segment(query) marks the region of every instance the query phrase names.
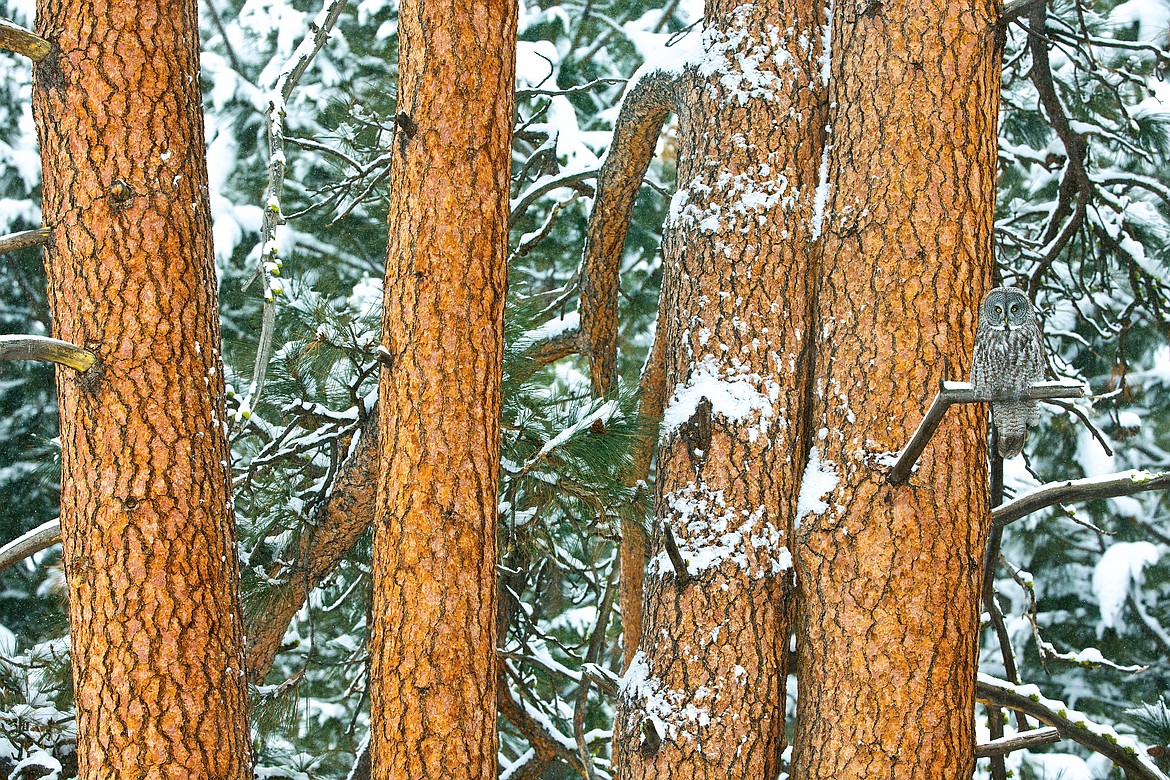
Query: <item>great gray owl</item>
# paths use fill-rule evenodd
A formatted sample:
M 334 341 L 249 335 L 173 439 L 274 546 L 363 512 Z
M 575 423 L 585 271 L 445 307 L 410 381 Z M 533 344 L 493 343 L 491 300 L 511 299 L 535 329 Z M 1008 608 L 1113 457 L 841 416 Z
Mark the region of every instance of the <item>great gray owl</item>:
M 976 395 L 997 399 L 991 402 L 992 420 L 998 432 L 998 453 L 1003 458 L 1015 457 L 1023 450 L 1028 426 L 1038 422 L 1038 402 L 1034 400 L 1020 400 L 1020 396 L 1031 384 L 1043 381 L 1045 373 L 1044 345 L 1033 307 L 1023 291 L 1013 287 L 998 287 L 987 293 L 980 306 L 971 375 L 971 383 Z

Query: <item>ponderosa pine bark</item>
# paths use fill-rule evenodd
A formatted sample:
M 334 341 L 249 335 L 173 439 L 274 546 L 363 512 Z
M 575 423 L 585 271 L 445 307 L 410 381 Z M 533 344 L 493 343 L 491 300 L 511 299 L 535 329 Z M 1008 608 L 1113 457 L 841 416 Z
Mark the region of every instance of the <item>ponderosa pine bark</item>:
M 507 251 L 517 9 L 515 0 L 491 0 L 469 6 L 429 0 L 403 0 L 399 14 L 400 53 L 397 116 L 390 181 L 389 228 L 379 400 L 380 471 L 374 532 L 370 686 L 372 778 L 494 778 L 497 770 L 496 695 L 496 545 L 505 265 Z
M 43 220 L 53 233 L 45 252 L 54 335 L 97 354 L 101 366 L 83 375 L 70 371 L 58 373 L 62 467 L 61 523 L 68 590 L 80 778 L 250 778 L 250 737 L 243 666 L 243 640 L 224 410 L 224 394 L 200 93 L 197 2 L 45 0 L 37 5 L 37 33 L 54 43 L 54 52 L 36 66 L 33 105 L 43 163 Z
M 816 270 L 809 257 L 823 117 L 817 60 L 822 18 L 812 4 L 712 2 L 707 5 L 701 52 L 684 65 L 678 89 L 679 147 L 678 190 L 673 200 L 664 243 L 663 329 L 655 335 L 663 344 L 668 399 L 660 442 L 652 559 L 647 570 L 641 644 L 622 685 L 616 728 L 615 761 L 621 778 L 775 778 L 782 749 L 789 632 L 786 601 L 791 575 L 786 539 L 802 468 L 798 454 L 805 424 L 798 412 L 808 378 L 812 287 Z M 664 548 L 673 538 L 687 571 L 678 571 Z
M 906 486 L 887 485 L 887 457 L 906 445 L 942 379 L 963 379 L 969 370 L 979 302 L 991 276 L 1001 43 L 996 4 L 988 0 L 875 3 L 837 1 L 834 6 L 828 149 L 829 200 L 825 220 L 824 259 L 820 282 L 813 449 L 804 485 L 807 513 L 797 524 L 794 552 L 799 584 L 798 662 L 799 688 L 793 780 L 970 778 L 974 763 L 974 690 L 984 546 L 989 528 L 984 412 L 978 405 L 953 406 Z

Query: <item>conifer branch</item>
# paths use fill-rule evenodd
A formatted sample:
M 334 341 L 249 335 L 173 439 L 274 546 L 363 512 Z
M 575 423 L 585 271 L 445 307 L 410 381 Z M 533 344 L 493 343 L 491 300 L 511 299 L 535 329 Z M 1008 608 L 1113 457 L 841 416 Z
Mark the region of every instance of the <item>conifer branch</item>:
M 93 367 L 97 362 L 97 357 L 91 352 L 64 341 L 47 337 L 27 335 L 0 336 L 0 361 L 19 360 L 34 360 L 52 362 L 70 367 L 83 372 Z
M 1062 503 L 1079 502 L 1132 495 L 1142 492 L 1170 488 L 1170 472 L 1153 473 L 1141 470 L 1129 470 L 1124 472 L 1089 478 L 1048 483 L 1034 490 L 1019 496 L 995 508 L 992 513 L 994 527 L 1002 527 L 1036 511 Z
M 653 156 L 663 124 L 677 105 L 678 76 L 664 71 L 654 71 L 632 82 L 625 95 L 614 129 L 612 144 L 598 177 L 593 209 L 588 224 L 582 261 L 580 311 L 585 350 L 589 358 L 593 393 L 599 397 L 612 389 L 616 376 L 618 275 L 621 257 L 636 197 Z
M 1122 744 L 1112 730 L 1091 723 L 1065 708 L 1062 703 L 1046 699 L 1033 691 L 1035 686 L 1017 687 L 980 673 L 976 685 L 976 700 L 986 705 L 1006 708 L 1025 713 L 1050 726 L 1056 728 L 1062 737 L 1073 740 L 1088 749 L 1104 756 L 1120 767 L 1131 780 L 1169 780 L 1166 776 L 1132 746 Z
M 899 455 L 887 478 L 890 484 L 903 484 L 909 477 L 913 468 L 925 447 L 941 423 L 946 412 L 952 404 L 986 402 L 1000 399 L 977 397 L 969 383 L 944 381 L 921 423 L 909 442 Z M 1087 390 L 1082 383 L 1073 381 L 1037 382 L 1021 395 L 1021 399 L 1046 400 L 1057 398 L 1084 398 Z
M 59 519 L 53 519 L 29 531 L 10 542 L 0 547 L 0 572 L 25 559 L 59 542 L 61 538 Z
M 989 758 L 995 756 L 1001 756 L 1014 751 L 1055 743 L 1061 740 L 1059 730 L 1053 727 L 1043 727 L 1016 734 L 1012 736 L 995 739 L 989 742 L 975 745 L 975 758 Z
M 16 24 L 6 19 L 0 19 L 0 49 L 5 49 L 25 57 L 35 63 L 43 60 L 50 54 L 53 48 L 51 42 Z
M 0 236 L 0 254 L 6 253 L 47 243 L 51 235 L 51 230 L 45 227 L 36 229 Z

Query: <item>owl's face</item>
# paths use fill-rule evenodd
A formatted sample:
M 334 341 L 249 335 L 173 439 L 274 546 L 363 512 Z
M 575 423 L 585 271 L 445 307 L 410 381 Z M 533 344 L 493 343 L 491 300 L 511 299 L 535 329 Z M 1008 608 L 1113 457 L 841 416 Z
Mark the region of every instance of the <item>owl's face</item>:
M 981 305 L 980 314 L 981 322 L 998 330 L 1010 330 L 1022 327 L 1029 322 L 1031 305 L 1023 291 L 1012 287 L 1002 287 L 991 290 L 985 297 Z

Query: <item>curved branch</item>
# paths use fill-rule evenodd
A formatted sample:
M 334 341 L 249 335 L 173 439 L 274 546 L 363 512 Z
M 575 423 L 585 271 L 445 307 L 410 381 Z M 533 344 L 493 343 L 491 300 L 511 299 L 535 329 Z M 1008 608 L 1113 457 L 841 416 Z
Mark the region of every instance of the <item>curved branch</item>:
M 21 55 L 35 62 L 39 62 L 47 57 L 51 52 L 53 47 L 49 41 L 14 23 L 4 19 L 0 19 L 0 49 L 5 49 Z
M 1046 699 L 1035 692 L 1035 686 L 1014 686 L 981 673 L 976 684 L 976 700 L 989 706 L 1004 707 L 1031 715 L 1041 722 L 1058 730 L 1063 737 L 1075 741 L 1090 750 L 1101 754 L 1123 769 L 1127 778 L 1138 780 L 1168 780 L 1167 776 L 1159 770 L 1132 745 L 1127 745 L 1128 739 L 1117 735 L 1110 729 L 1090 723 L 1077 713 L 1067 710 L 1061 702 Z
M 678 74 L 661 71 L 652 71 L 639 78 L 634 79 L 624 98 L 614 129 L 613 142 L 598 177 L 596 194 L 587 230 L 582 261 L 580 309 L 584 348 L 589 357 L 593 395 L 602 396 L 611 389 L 616 378 L 617 297 L 621 256 L 637 194 L 654 153 L 663 124 L 677 105 Z
M 1086 501 L 1132 495 L 1141 492 L 1170 488 L 1170 472 L 1152 473 L 1141 470 L 1131 470 L 1123 472 L 1096 477 L 1045 484 L 1034 490 L 1019 496 L 992 510 L 993 526 L 1002 527 L 1033 512 L 1062 503 Z
M 33 246 L 46 244 L 51 234 L 51 230 L 45 227 L 41 228 L 0 236 L 0 254 L 18 250 Z
M 27 532 L 16 539 L 0 547 L 0 572 L 21 561 L 53 545 L 60 541 L 60 522 L 58 518 L 47 522 Z
M 64 341 L 47 337 L 26 335 L 0 336 L 0 361 L 19 360 L 31 360 L 46 361 L 68 366 L 79 371 L 87 371 L 97 363 L 97 357 L 91 352 Z

